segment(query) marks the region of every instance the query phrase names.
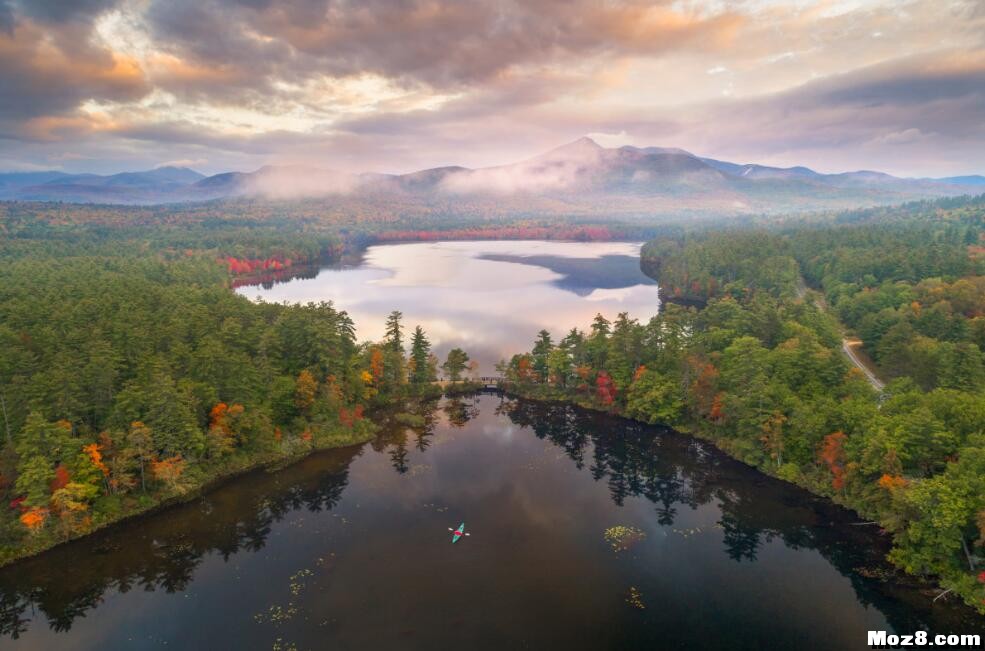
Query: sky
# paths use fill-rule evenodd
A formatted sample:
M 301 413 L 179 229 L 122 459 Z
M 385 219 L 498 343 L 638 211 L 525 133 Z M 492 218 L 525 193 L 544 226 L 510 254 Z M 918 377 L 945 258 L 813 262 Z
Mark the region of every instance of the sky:
M 484 0 L 0 0 L 0 171 L 52 170 L 105 173 L 180 164 L 206 173 L 255 169 L 266 164 L 305 164 L 345 171 L 403 172 L 450 164 L 478 167 L 518 161 L 588 134 L 603 145 L 668 146 L 734 162 L 809 166 L 826 173 L 871 168 L 909 177 L 985 173 L 985 0 L 734 0 L 642 2 L 631 0 Z

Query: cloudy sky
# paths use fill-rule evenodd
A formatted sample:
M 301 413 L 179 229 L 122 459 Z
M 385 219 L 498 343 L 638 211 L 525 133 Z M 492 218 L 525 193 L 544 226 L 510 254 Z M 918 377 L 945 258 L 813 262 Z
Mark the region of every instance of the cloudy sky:
M 745 0 L 638 2 L 631 0 L 489 0 L 484 2 L 401 0 L 0 0 L 0 170 L 59 169 L 102 173 L 180 163 L 207 172 L 253 169 L 266 163 L 306 163 L 351 171 L 399 172 L 446 164 L 477 166 L 516 161 L 589 133 L 602 144 L 663 145 L 739 162 L 811 166 L 824 172 L 870 168 L 913 176 L 985 173 L 985 0 Z

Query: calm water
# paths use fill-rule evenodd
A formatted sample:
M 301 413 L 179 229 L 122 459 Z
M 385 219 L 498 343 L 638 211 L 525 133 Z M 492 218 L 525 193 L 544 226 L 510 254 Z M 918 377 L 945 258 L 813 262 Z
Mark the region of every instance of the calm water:
M 600 312 L 611 319 L 624 310 L 645 322 L 659 310 L 658 286 L 639 271 L 639 243 L 579 243 L 534 241 L 419 243 L 371 246 L 358 266 L 322 268 L 315 277 L 299 278 L 286 282 L 237 288 L 240 294 L 273 302 L 331 301 L 354 317 L 360 339 L 377 340 L 383 338 L 385 318 L 394 308 L 403 311 L 408 329 L 420 324 L 426 331 L 441 359 L 451 347 L 462 346 L 480 365 L 480 372 L 492 373 L 495 362 L 530 347 L 539 329 L 546 328 L 558 338 L 574 327 L 587 328 L 595 314 Z
M 437 404 L 425 429 L 390 428 L 372 444 L 315 455 L 283 471 L 243 476 L 198 501 L 101 533 L 0 572 L 2 648 L 19 649 L 493 649 L 516 648 L 861 649 L 868 629 L 974 631 L 944 607 L 930 612 L 927 599 L 898 585 L 862 577 L 879 569 L 884 543 L 864 527 L 850 527 L 851 516 L 788 485 L 767 478 L 686 436 L 572 408 L 506 401 L 489 395 Z M 618 552 L 605 539 L 605 530 L 617 526 L 635 527 L 646 536 Z M 448 528 L 463 522 L 472 535 L 452 546 Z M 643 609 L 629 602 L 634 588 Z

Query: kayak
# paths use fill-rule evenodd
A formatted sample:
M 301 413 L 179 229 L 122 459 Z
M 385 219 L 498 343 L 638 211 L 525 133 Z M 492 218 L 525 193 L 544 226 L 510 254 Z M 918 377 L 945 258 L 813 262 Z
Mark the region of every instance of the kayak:
M 452 543 L 457 542 L 464 534 L 465 525 L 464 522 L 459 525 L 459 527 L 453 531 L 453 536 Z

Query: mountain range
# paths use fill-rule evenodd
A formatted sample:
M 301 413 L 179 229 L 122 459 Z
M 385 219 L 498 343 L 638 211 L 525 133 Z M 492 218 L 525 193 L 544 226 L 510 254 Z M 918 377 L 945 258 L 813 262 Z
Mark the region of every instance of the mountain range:
M 113 204 L 156 204 L 256 197 L 271 199 L 334 198 L 340 201 L 386 202 L 390 205 L 465 202 L 504 212 L 547 209 L 575 213 L 607 212 L 626 214 L 681 210 L 732 213 L 833 208 L 892 203 L 912 199 L 982 193 L 985 189 L 985 177 L 976 175 L 941 178 L 902 178 L 875 171 L 859 171 L 825 175 L 803 166 L 784 168 L 731 162 L 702 157 L 677 148 L 623 146 L 605 149 L 587 136 L 536 157 L 507 165 L 474 169 L 455 166 L 434 168 L 398 175 L 369 173 L 353 174 L 304 166 L 266 166 L 252 172 L 229 172 L 206 176 L 185 167 L 162 167 L 152 170 L 105 175 L 64 173 L 57 171 L 0 173 L 0 200 L 75 202 Z

